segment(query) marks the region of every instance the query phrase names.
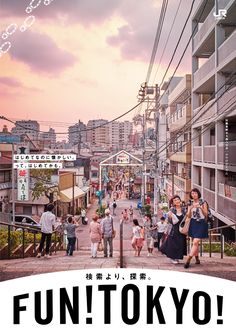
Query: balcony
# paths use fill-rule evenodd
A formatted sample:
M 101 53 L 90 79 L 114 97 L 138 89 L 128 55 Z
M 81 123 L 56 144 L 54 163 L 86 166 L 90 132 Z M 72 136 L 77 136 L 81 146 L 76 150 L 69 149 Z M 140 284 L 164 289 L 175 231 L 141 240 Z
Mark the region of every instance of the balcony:
M 200 162 L 202 162 L 202 146 L 197 146 L 193 147 L 193 161 Z
M 204 158 L 203 162 L 208 163 L 215 163 L 215 146 L 211 145 L 212 146 L 204 146 L 203 150 Z
M 201 106 L 193 110 L 193 115 L 195 120 L 193 126 L 193 128 L 198 127 L 202 124 L 200 123 L 208 119 L 210 120 L 215 114 L 215 109 L 214 100 L 216 99 L 212 99 L 203 106 Z
M 218 203 L 218 213 L 235 222 L 236 216 L 236 200 L 232 200 L 231 198 L 226 197 L 222 195 L 218 195 L 217 197 Z
M 214 29 L 215 23 L 215 18 L 213 14 L 215 10 L 215 8 L 213 8 L 202 25 L 199 30 L 196 34 L 193 39 L 193 54 L 195 54 L 200 47 L 208 36 L 209 36 L 210 32 Z
M 202 188 L 201 185 L 195 184 L 193 184 L 192 188 L 196 188 L 201 192 L 202 192 Z
M 182 152 L 180 148 L 178 152 L 177 149 L 172 149 L 168 150 L 168 158 L 172 161 L 178 162 L 181 163 L 191 163 L 191 143 L 181 142 L 179 142 L 177 143 L 182 145 L 180 146 L 186 145 L 182 148 L 183 150 Z M 173 144 L 172 146 L 174 146 Z
M 215 68 L 215 53 L 213 53 L 201 67 L 194 73 L 193 78 L 193 83 L 194 89 L 195 89 L 200 86 L 201 86 L 201 84 L 205 82 L 214 74 Z
M 191 105 L 185 105 L 185 106 L 171 115 L 169 125 L 169 131 L 172 132 L 176 131 L 183 127 L 190 119 L 191 115 Z
M 191 74 L 186 74 L 181 80 L 170 94 L 169 97 L 169 105 L 175 104 L 177 103 L 181 103 L 181 101 L 183 98 L 182 94 L 183 95 L 186 91 L 191 91 Z
M 191 179 L 186 179 L 186 178 L 175 175 L 174 176 L 174 183 L 177 187 L 185 192 L 189 192 L 191 189 Z
M 236 36 L 236 29 L 224 42 L 219 48 L 218 55 L 219 53 L 219 62 L 218 66 L 220 66 L 224 64 L 222 63 L 227 63 L 231 61 L 234 57 L 235 59 L 235 54 Z
M 218 109 L 220 110 L 224 110 L 227 108 L 224 106 L 228 106 L 232 103 L 229 102 L 231 101 L 235 98 L 236 94 L 236 87 L 233 88 L 227 91 L 227 93 L 226 93 L 221 97 L 220 98 L 218 102 Z
M 203 190 L 203 199 L 206 200 L 209 205 L 209 207 L 215 210 L 215 192 L 205 188 Z
M 236 141 L 229 141 L 228 144 L 228 166 L 236 166 L 236 153 L 235 155 L 236 149 Z M 225 164 L 226 149 L 225 148 L 225 142 L 221 142 L 218 144 L 217 153 L 217 160 L 218 164 Z

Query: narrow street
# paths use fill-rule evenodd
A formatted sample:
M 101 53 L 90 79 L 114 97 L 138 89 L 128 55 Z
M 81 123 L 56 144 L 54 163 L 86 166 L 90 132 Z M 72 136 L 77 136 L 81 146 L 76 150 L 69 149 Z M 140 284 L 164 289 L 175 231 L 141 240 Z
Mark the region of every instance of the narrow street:
M 82 269 L 107 268 L 119 268 L 120 242 L 120 232 L 119 232 L 121 213 L 124 208 L 128 208 L 131 204 L 134 209 L 134 217 L 138 218 L 141 224 L 141 218 L 139 212 L 136 208 L 136 201 L 123 199 L 117 201 L 116 217 L 114 215 L 114 225 L 116 232 L 116 236 L 114 240 L 114 253 L 113 258 L 104 258 L 103 252 L 98 252 L 98 257 L 95 259 L 91 258 L 90 250 L 89 225 L 81 225 L 77 231 L 78 243 L 78 248 L 72 257 L 65 256 L 65 251 L 58 252 L 49 259 L 28 258 L 24 259 L 4 260 L 0 261 L 0 281 L 36 274 L 51 272 Z M 201 259 L 201 265 L 192 264 L 190 269 L 186 271 L 183 266 L 183 262 L 177 265 L 172 264 L 168 258 L 155 249 L 152 257 L 147 257 L 147 248 L 145 243 L 140 257 L 135 257 L 131 246 L 132 226 L 131 222 L 124 223 L 124 237 L 123 241 L 124 251 L 124 263 L 126 268 L 133 268 L 154 269 L 178 271 L 208 275 L 232 280 L 236 281 L 236 273 L 235 269 L 236 261 L 236 257 L 224 257 L 224 259 L 220 259 L 220 254 L 214 254 L 211 259 L 207 253 Z M 87 215 L 90 220 L 97 207 L 97 203 L 94 203 L 90 208 Z

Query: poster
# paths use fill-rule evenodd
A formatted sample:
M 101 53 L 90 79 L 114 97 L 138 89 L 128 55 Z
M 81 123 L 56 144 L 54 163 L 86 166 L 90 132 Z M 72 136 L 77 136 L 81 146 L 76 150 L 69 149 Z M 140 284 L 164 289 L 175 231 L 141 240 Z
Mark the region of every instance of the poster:
M 236 153 L 235 64 L 236 30 L 232 22 L 236 21 L 236 1 L 174 0 L 0 0 L 0 323 L 2 331 L 18 332 L 57 331 L 86 332 L 120 330 L 127 332 L 190 332 L 220 332 L 234 329 L 234 319 L 236 292 L 236 198 Z M 106 165 L 105 177 L 101 177 L 101 195 L 96 196 L 100 164 L 115 155 L 117 164 Z M 155 179 L 147 184 L 143 173 L 134 165 L 128 165 L 132 156 L 145 166 L 145 173 L 154 175 Z M 182 235 L 180 225 L 188 213 L 191 219 L 188 235 Z M 153 194 L 158 187 L 168 195 L 160 202 Z M 174 192 L 175 198 L 169 202 Z

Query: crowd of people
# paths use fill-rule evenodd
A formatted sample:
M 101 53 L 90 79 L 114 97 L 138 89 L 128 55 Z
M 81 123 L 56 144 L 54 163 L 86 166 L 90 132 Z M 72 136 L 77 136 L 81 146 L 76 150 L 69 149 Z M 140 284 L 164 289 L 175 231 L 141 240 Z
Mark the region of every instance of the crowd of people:
M 188 224 L 188 236 L 192 238 L 192 246 L 184 265 L 186 269 L 190 267 L 191 260 L 195 257 L 195 263 L 200 265 L 199 254 L 199 244 L 200 240 L 208 237 L 208 221 L 209 208 L 207 202 L 201 198 L 201 192 L 196 188 L 191 190 L 189 203 L 184 204 L 178 195 L 173 196 L 170 202 L 169 212 L 154 219 L 150 213 L 145 214 L 144 218 L 140 221 L 134 217 L 134 211 L 132 206 L 123 210 L 121 218 L 123 222 L 130 225 L 131 241 L 131 245 L 134 250 L 134 256 L 140 256 L 145 243 L 148 257 L 153 256 L 154 248 L 170 259 L 173 264 L 178 264 L 187 254 L 187 250 L 186 233 L 182 232 L 180 226 L 184 223 Z M 100 220 L 98 214 L 93 214 L 90 222 L 89 220 L 89 233 L 91 245 L 91 258 L 97 258 L 99 251 L 103 251 L 104 257 L 113 257 L 113 240 L 115 236 L 114 219 L 116 215 L 117 203 L 115 198 L 113 202 L 108 204 L 105 210 L 105 216 Z M 43 251 L 46 240 L 46 257 L 49 257 L 49 251 L 53 229 L 55 222 L 55 215 L 52 213 L 53 205 L 49 204 L 46 212 L 42 214 L 40 222 L 42 226 L 42 233 L 38 257 L 40 257 Z M 66 255 L 72 257 L 76 241 L 76 230 L 79 225 L 70 215 L 63 227 L 67 234 L 67 242 Z M 86 219 L 86 211 L 82 212 L 82 223 L 85 224 Z

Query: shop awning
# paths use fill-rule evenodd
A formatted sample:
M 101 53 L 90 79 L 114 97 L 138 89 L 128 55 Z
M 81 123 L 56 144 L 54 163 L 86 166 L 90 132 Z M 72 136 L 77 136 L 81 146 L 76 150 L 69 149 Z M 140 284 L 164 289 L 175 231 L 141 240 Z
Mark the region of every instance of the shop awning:
M 71 202 L 73 199 L 73 189 L 72 187 L 61 191 L 60 190 L 59 196 L 60 194 L 60 200 L 63 202 Z M 79 198 L 85 196 L 85 192 L 77 186 L 74 186 L 74 199 L 78 199 Z

